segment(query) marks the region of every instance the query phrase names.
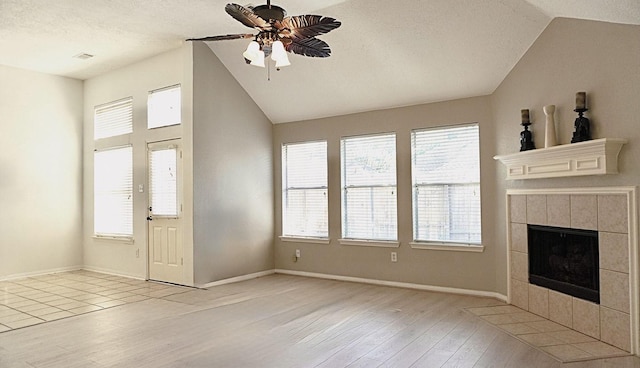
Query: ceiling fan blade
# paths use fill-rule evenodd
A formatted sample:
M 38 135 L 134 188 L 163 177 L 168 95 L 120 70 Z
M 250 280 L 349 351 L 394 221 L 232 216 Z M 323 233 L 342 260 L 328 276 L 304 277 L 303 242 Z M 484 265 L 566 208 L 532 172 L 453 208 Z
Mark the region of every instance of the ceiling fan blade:
M 342 23 L 331 17 L 324 17 L 317 15 L 300 15 L 283 18 L 283 20 L 275 23 L 276 28 L 280 31 L 282 37 L 299 38 L 297 39 L 314 37 L 323 34 L 327 33 L 339 27 Z
M 252 28 L 256 28 L 262 30 L 271 30 L 272 28 L 270 24 L 265 20 L 255 14 L 253 10 L 234 3 L 230 3 L 225 6 L 225 11 L 235 19 L 243 24 L 248 27 Z
M 212 36 L 200 38 L 194 38 L 188 39 L 185 41 L 218 41 L 225 40 L 246 39 L 253 38 L 256 36 L 253 34 L 230 34 L 226 35 Z
M 316 38 L 312 37 L 310 38 L 292 38 L 290 43 L 285 43 L 285 49 L 290 52 L 301 55 L 311 57 L 318 57 L 320 58 L 329 57 L 331 52 L 329 45 L 325 42 Z

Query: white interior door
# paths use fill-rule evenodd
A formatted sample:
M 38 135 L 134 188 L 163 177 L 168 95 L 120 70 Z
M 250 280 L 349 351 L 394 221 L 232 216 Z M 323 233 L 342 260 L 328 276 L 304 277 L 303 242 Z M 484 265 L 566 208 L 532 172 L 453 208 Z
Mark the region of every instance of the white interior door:
M 180 140 L 167 141 L 148 144 L 149 211 L 148 220 L 148 247 L 149 279 L 154 280 L 180 284 L 184 284 L 182 204 L 182 155 Z

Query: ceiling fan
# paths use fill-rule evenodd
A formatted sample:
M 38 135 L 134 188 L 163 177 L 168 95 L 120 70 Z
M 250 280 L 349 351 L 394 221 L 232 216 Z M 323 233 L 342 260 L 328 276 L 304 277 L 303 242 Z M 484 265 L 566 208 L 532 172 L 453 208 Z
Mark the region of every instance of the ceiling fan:
M 230 3 L 225 6 L 225 11 L 235 19 L 246 26 L 257 30 L 258 34 L 232 34 L 190 39 L 186 41 L 213 41 L 243 39 L 253 39 L 243 54 L 247 64 L 264 67 L 264 58 L 270 56 L 276 63 L 276 69 L 290 64 L 286 52 L 292 53 L 309 57 L 329 57 L 331 53 L 329 44 L 315 37 L 340 27 L 341 23 L 334 18 L 315 15 L 286 16 L 286 11 L 280 7 L 272 4 L 267 0 L 267 4 L 254 7 Z

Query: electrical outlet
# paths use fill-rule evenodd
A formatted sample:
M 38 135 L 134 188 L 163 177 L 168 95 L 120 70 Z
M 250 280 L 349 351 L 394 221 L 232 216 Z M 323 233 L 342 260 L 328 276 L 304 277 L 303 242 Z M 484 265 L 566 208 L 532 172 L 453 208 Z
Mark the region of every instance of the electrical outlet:
M 296 249 L 295 253 L 295 257 L 298 258 L 302 257 L 301 256 L 301 254 L 300 249 Z
M 138 248 L 136 251 L 136 258 L 139 258 L 140 254 L 139 255 L 140 251 Z
M 397 252 L 391 252 L 391 262 L 397 262 Z

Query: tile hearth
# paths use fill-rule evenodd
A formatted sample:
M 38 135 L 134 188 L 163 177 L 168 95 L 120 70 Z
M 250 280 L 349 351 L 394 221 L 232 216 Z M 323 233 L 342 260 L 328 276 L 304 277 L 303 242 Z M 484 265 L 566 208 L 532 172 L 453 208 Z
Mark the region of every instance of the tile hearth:
M 536 347 L 564 363 L 578 361 L 624 356 L 630 355 L 630 353 L 600 341 L 537 315 L 511 305 L 470 308 L 466 308 L 468 311 L 522 341 Z
M 590 189 L 561 189 L 515 190 L 508 191 L 509 251 L 510 278 L 509 301 L 511 305 L 539 317 L 549 320 L 559 326 L 576 332 L 626 352 L 634 352 L 637 336 L 633 327 L 637 317 L 631 313 L 634 309 L 635 292 L 631 286 L 636 271 L 630 268 L 631 256 L 636 254 L 631 239 L 635 239 L 637 225 L 632 219 L 635 191 L 624 188 L 594 188 Z M 529 248 L 527 232 L 527 225 L 538 225 L 599 231 L 599 264 L 600 304 L 594 303 L 529 283 Z M 578 356 L 580 351 L 573 351 Z

